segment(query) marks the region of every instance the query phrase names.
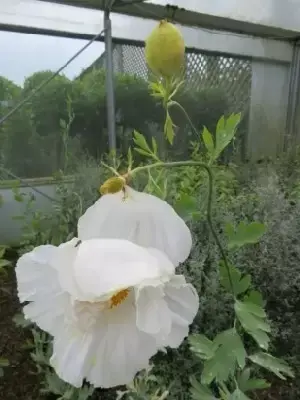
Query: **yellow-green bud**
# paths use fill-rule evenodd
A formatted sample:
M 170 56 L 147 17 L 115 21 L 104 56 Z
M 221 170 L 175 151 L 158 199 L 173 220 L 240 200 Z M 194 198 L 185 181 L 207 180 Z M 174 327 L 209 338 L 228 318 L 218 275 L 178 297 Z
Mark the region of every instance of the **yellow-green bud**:
M 110 178 L 103 183 L 99 189 L 100 194 L 104 195 L 107 194 L 113 194 L 121 191 L 124 187 L 126 183 L 126 182 L 125 178 L 116 176 L 111 178 Z
M 183 37 L 181 33 L 175 25 L 163 19 L 154 29 L 145 42 L 145 53 L 146 61 L 150 69 L 155 73 L 167 78 L 179 75 L 182 71 L 185 60 L 185 45 Z

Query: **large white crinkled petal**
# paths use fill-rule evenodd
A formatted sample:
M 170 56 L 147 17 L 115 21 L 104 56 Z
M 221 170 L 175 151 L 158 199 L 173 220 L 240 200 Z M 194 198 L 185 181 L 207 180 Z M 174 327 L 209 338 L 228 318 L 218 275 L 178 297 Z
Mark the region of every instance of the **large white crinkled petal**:
M 81 331 L 74 325 L 65 324 L 54 338 L 53 345 L 53 353 L 50 359 L 50 364 L 55 370 L 58 376 L 63 380 L 76 387 L 81 387 L 84 379 L 87 375 L 90 368 L 91 362 L 94 356 L 93 352 L 94 350 L 94 342 L 98 340 L 96 331 L 92 330 L 85 331 Z M 102 333 L 98 332 L 99 337 L 101 337 Z
M 175 266 L 187 259 L 191 250 L 192 244 L 192 238 L 190 230 L 185 223 L 168 203 L 155 196 L 149 194 L 138 192 L 129 187 L 126 187 L 126 197 L 124 200 L 124 193 L 120 192 L 113 194 L 107 194 L 103 196 L 80 217 L 78 223 L 78 237 L 83 240 L 94 238 L 115 238 L 126 239 L 144 247 L 149 247 L 156 248 L 165 253 Z
M 162 345 L 177 348 L 188 335 L 189 333 L 189 326 L 193 321 L 198 311 L 199 305 L 199 298 L 196 290 L 193 285 L 186 283 L 185 279 L 183 275 L 175 275 L 165 286 L 165 299 L 170 311 L 172 315 L 172 327 L 169 336 Z
M 57 271 L 52 267 L 51 263 L 57 252 L 57 247 L 50 245 L 44 245 L 38 247 L 31 251 L 21 256 L 17 263 L 16 270 L 18 294 L 20 302 L 31 301 L 23 310 L 25 318 L 37 324 L 40 328 L 53 335 L 60 327 L 64 322 L 65 315 L 70 309 L 70 299 L 67 293 L 61 288 L 58 277 Z
M 136 325 L 136 314 L 133 305 L 129 302 L 125 303 L 117 308 L 109 324 L 105 323 L 105 319 L 100 320 L 98 328 L 99 332 L 98 335 L 99 339 L 95 345 L 95 351 L 91 369 L 87 376 L 87 380 L 96 387 L 100 387 L 107 388 L 131 383 L 137 373 L 141 370 L 149 366 L 149 359 L 156 354 L 158 350 L 156 342 L 154 338 L 139 330 Z
M 43 330 L 54 336 L 61 328 L 63 326 L 68 315 L 71 315 L 72 312 L 70 296 L 59 288 L 57 291 L 57 293 L 50 296 L 45 295 L 35 299 L 35 300 L 24 307 L 23 311 L 25 319 L 29 320 L 35 323 Z
M 174 275 L 175 273 L 175 267 L 171 261 L 169 259 L 166 254 L 159 250 L 155 248 L 147 248 L 148 252 L 157 260 L 158 265 L 160 269 L 161 276 L 167 278 L 169 281 L 169 277 Z
M 82 242 L 78 247 L 78 251 L 74 264 L 74 273 L 77 284 L 80 290 L 93 301 L 107 295 L 136 285 L 146 280 L 160 279 L 161 275 L 160 261 L 146 249 L 139 246 L 126 240 L 114 239 L 93 239 Z
M 57 273 L 50 265 L 51 260 L 53 257 L 57 248 L 51 245 L 43 245 L 37 247 L 30 252 L 26 253 L 19 258 L 15 269 L 17 280 L 17 289 L 20 302 L 31 301 L 35 299 L 39 294 L 43 295 L 46 293 L 52 294 L 50 293 L 56 292 L 58 285 Z
M 84 378 L 96 387 L 107 388 L 130 383 L 137 372 L 148 366 L 149 360 L 157 351 L 156 341 L 150 336 L 138 330 L 135 321 L 136 312 L 132 302 L 129 300 L 112 309 L 99 314 L 98 318 L 88 331 L 80 330 L 78 326 L 72 325 L 66 326 L 54 340 L 54 351 L 51 360 L 51 364 L 61 379 L 77 387 L 81 386 Z
M 53 268 L 57 271 L 59 280 L 61 287 L 71 295 L 76 298 L 85 298 L 80 291 L 74 277 L 74 264 L 78 253 L 78 249 L 81 241 L 77 238 L 73 238 L 73 239 L 69 241 L 58 246 L 56 251 L 52 259 L 52 263 Z
M 164 294 L 163 285 L 157 286 L 147 286 L 136 289 L 136 324 L 140 330 L 154 336 L 160 342 L 165 341 L 171 332 L 172 322 L 172 316 L 167 303 L 164 298 Z

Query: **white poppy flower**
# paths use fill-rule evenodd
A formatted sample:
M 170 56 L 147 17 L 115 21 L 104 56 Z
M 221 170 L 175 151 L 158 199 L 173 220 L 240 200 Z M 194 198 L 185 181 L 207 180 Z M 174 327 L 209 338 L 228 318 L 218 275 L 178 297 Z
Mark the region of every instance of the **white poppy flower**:
M 192 245 L 192 238 L 190 230 L 185 223 L 168 203 L 155 196 L 137 191 L 125 185 L 125 193 L 122 191 L 112 194 L 105 194 L 89 208 L 86 211 L 79 219 L 78 224 L 78 237 L 83 240 L 94 238 L 116 238 L 125 239 L 144 247 L 151 247 L 156 248 L 165 253 L 175 266 L 187 259 L 190 253 Z
M 174 274 L 174 266 L 165 255 L 156 249 L 146 249 L 125 240 L 113 239 L 95 239 L 84 241 L 74 239 L 58 247 L 50 245 L 39 246 L 32 251 L 23 255 L 17 262 L 16 272 L 19 298 L 21 302 L 30 302 L 23 308 L 25 317 L 53 336 L 53 353 L 50 362 L 60 378 L 76 387 L 80 387 L 85 379 L 95 386 L 107 388 L 130 383 L 137 372 L 147 367 L 150 359 L 160 349 L 167 346 L 178 347 L 188 334 L 189 326 L 197 313 L 199 301 L 194 287 L 186 282 L 183 276 Z

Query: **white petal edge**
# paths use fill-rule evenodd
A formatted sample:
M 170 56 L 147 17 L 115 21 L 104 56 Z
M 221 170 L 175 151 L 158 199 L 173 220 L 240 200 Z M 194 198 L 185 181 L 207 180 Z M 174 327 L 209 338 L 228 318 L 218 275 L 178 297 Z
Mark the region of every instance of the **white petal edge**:
M 61 327 L 64 322 L 65 314 L 70 311 L 70 299 L 67 293 L 61 288 L 56 269 L 52 267 L 52 261 L 55 257 L 58 249 L 56 246 L 48 245 L 43 245 L 37 247 L 31 251 L 21 256 L 17 263 L 16 270 L 18 293 L 20 302 L 30 301 L 30 303 L 23 308 L 25 318 L 37 324 L 43 330 L 53 335 Z
M 161 275 L 161 269 L 159 266 L 159 261 L 148 250 L 126 240 L 114 239 L 93 239 L 84 241 L 79 245 L 77 255 L 74 264 L 74 271 L 75 277 L 78 287 L 85 296 L 90 296 L 91 300 L 100 300 L 101 296 L 105 296 L 111 293 L 131 287 L 147 280 L 160 279 Z
M 18 295 L 20 302 L 31 301 L 35 299 L 39 295 L 50 294 L 56 291 L 59 285 L 56 271 L 51 266 L 51 261 L 57 249 L 55 246 L 49 245 L 43 245 L 35 248 L 31 251 L 23 255 L 18 259 L 15 270 L 16 274 Z
M 156 286 L 146 286 L 136 289 L 136 322 L 137 326 L 140 330 L 153 336 L 160 343 L 165 341 L 170 334 L 172 325 L 172 316 L 164 297 L 163 285 Z
M 165 286 L 165 298 L 172 316 L 172 327 L 169 336 L 162 345 L 174 348 L 177 348 L 189 334 L 189 327 L 197 314 L 199 307 L 199 298 L 196 289 L 192 284 L 186 283 L 185 277 L 182 275 L 175 275 Z
M 152 195 L 136 191 L 130 187 L 126 187 L 127 197 L 125 201 L 123 192 L 104 195 L 95 203 L 79 218 L 78 225 L 78 235 L 80 239 L 84 240 L 97 237 L 116 238 L 126 239 L 144 247 L 151 247 L 156 248 L 165 253 L 175 266 L 187 259 L 190 253 L 192 245 L 192 238 L 190 230 L 185 223 L 168 203 Z

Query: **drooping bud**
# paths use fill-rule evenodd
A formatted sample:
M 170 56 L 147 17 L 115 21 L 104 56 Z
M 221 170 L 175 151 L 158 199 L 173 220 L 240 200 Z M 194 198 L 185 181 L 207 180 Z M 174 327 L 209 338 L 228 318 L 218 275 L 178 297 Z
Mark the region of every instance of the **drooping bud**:
M 167 78 L 174 76 L 178 76 L 182 71 L 185 60 L 185 45 L 183 37 L 181 33 L 175 25 L 163 19 L 154 29 L 145 42 L 145 53 L 146 61 L 150 69 L 155 73 Z
M 124 187 L 126 183 L 126 179 L 120 176 L 114 176 L 116 177 L 112 177 L 105 181 L 100 187 L 99 191 L 101 195 L 109 194 L 113 194 L 121 191 Z

